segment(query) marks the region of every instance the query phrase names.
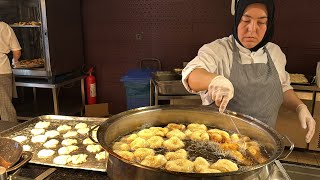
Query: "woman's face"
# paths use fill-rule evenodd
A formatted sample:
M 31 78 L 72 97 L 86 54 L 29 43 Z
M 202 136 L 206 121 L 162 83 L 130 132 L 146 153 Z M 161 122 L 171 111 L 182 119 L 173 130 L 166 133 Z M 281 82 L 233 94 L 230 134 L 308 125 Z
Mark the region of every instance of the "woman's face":
M 244 11 L 244 12 L 237 29 L 238 33 L 238 37 L 242 45 L 247 48 L 250 49 L 254 47 L 261 42 L 266 32 L 267 28 L 267 20 L 268 22 L 267 13 L 267 9 L 265 5 L 260 3 L 256 3 L 248 6 Z

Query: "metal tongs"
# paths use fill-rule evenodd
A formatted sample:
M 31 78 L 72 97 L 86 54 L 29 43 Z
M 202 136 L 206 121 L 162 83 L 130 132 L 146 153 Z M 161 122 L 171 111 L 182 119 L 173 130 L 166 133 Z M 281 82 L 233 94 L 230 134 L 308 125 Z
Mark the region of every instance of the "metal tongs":
M 238 134 L 241 135 L 241 134 L 238 128 L 234 122 L 233 118 L 232 120 L 232 116 L 230 112 L 231 111 L 225 110 L 224 115 L 225 113 L 228 117 L 229 115 L 229 118 L 235 129 Z

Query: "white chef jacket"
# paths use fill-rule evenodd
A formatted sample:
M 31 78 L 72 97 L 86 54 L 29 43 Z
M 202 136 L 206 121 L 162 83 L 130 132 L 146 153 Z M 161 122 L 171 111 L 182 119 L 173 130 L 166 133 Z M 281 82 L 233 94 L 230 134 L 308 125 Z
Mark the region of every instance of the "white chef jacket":
M 207 94 L 207 91 L 202 91 L 198 92 L 192 91 L 188 85 L 187 80 L 189 75 L 194 69 L 199 68 L 203 68 L 209 72 L 217 74 L 222 75 L 227 78 L 231 77 L 230 76 L 230 71 L 232 67 L 233 61 L 232 40 L 233 36 L 229 35 L 231 36 L 220 39 L 214 41 L 208 44 L 206 44 L 199 49 L 198 54 L 193 60 L 189 62 L 182 72 L 182 81 L 184 86 L 189 92 L 194 93 L 200 94 L 202 101 L 203 105 L 207 105 L 212 103 L 211 96 Z M 265 45 L 268 50 L 271 57 L 278 72 L 283 92 L 293 88 L 290 84 L 290 80 L 289 73 L 285 71 L 286 59 L 285 54 L 281 50 L 279 46 L 270 42 Z M 262 46 L 257 52 L 252 52 L 242 46 L 236 41 L 236 44 L 239 49 L 241 60 L 241 64 L 262 63 L 267 63 L 267 55 L 264 51 Z
M 9 59 L 8 59 L 7 55 L 10 51 L 14 51 L 21 50 L 21 48 L 16 36 L 12 28 L 7 24 L 3 22 L 0 22 L 0 74 L 11 74 L 12 72 Z

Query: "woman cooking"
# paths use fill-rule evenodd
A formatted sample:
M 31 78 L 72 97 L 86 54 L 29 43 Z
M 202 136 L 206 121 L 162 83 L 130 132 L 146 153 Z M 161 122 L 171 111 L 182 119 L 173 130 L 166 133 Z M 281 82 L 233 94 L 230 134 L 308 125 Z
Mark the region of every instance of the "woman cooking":
M 302 128 L 308 129 L 305 140 L 308 144 L 314 135 L 315 127 L 315 121 L 304 103 L 296 96 L 290 83 L 289 76 L 285 69 L 286 61 L 286 57 L 278 45 L 270 42 L 274 29 L 274 13 L 275 9 L 273 0 L 239 0 L 233 3 L 234 23 L 232 35 L 214 41 L 201 47 L 197 55 L 184 69 L 182 73 L 182 80 L 184 85 L 187 90 L 193 93 L 199 93 L 204 105 L 210 104 L 214 101 L 222 114 L 227 106 L 230 110 L 252 116 L 274 128 L 275 126 L 278 113 L 281 104 L 292 110 L 297 112 Z

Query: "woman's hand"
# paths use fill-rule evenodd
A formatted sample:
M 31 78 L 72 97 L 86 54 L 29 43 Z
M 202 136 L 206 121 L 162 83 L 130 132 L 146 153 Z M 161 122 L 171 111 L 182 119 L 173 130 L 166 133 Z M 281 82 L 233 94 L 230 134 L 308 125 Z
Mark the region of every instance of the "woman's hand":
M 208 87 L 208 92 L 211 96 L 215 103 L 219 108 L 219 112 L 222 113 L 224 112 L 229 101 L 233 98 L 234 94 L 234 88 L 231 82 L 226 78 L 222 76 L 216 76 L 216 77 L 212 79 Z
M 309 111 L 306 105 L 304 104 L 300 104 L 296 109 L 302 128 L 304 129 L 308 128 L 308 131 L 305 138 L 305 140 L 308 144 L 310 142 L 313 136 L 315 131 L 315 127 L 316 123 Z

